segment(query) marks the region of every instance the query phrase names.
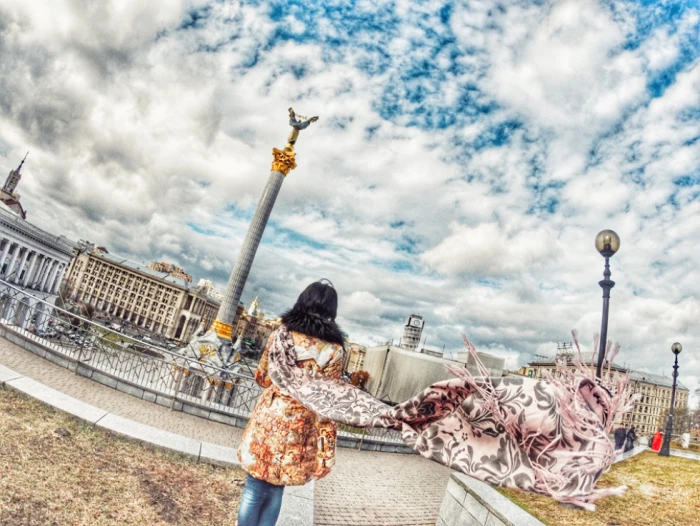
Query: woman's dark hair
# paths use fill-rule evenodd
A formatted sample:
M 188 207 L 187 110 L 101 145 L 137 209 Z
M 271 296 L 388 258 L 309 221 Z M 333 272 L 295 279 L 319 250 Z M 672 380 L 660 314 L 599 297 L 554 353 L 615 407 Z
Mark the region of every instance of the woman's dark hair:
M 327 284 L 320 281 L 311 284 L 300 294 L 292 310 L 318 315 L 323 318 L 333 320 L 337 317 L 338 297 L 336 292 L 331 283 Z
M 335 321 L 338 305 L 338 296 L 332 284 L 327 280 L 311 283 L 299 296 L 294 306 L 282 315 L 282 321 L 290 331 L 298 332 L 344 346 L 344 336 Z

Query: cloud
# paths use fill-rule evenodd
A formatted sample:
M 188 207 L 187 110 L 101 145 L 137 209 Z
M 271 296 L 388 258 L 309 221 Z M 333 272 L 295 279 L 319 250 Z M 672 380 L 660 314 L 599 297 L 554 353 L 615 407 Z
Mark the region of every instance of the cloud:
M 556 241 L 549 231 L 521 231 L 511 236 L 501 231 L 496 223 L 484 223 L 472 228 L 465 225 L 453 225 L 451 229 L 452 233 L 438 245 L 422 254 L 421 259 L 434 269 L 451 274 L 466 274 L 478 277 L 497 277 L 518 274 L 528 268 L 535 267 L 556 255 Z

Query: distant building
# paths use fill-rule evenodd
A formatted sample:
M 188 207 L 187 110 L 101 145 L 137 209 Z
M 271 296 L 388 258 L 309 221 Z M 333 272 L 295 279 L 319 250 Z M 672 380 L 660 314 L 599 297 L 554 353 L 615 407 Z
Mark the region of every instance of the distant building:
M 192 283 L 192 276 L 188 274 L 181 268 L 176 266 L 176 265 L 163 262 L 153 262 L 148 266 L 153 270 L 164 273 L 168 274 L 176 278 L 179 278 L 188 283 Z M 97 247 L 103 249 L 106 253 L 106 249 L 104 247 Z
M 210 280 L 204 279 L 199 279 L 198 286 L 203 288 L 209 296 L 215 299 L 220 302 L 223 300 L 223 295 L 216 290 L 213 284 Z
M 419 344 L 424 326 L 424 322 L 422 317 L 418 315 L 413 314 L 408 317 L 405 323 L 403 335 L 400 346 L 405 349 L 412 351 L 416 350 Z
M 347 371 L 351 373 L 363 370 L 365 356 L 367 347 L 360 344 L 351 342 L 346 345 L 346 350 L 344 368 Z
M 265 315 L 263 311 L 259 310 L 258 297 L 256 297 L 247 311 L 241 304 L 237 309 L 234 324 L 233 336 L 242 340 L 249 340 L 259 349 L 264 349 L 270 336 L 281 324 L 281 319 L 265 319 Z
M 187 341 L 200 326 L 211 327 L 220 303 L 208 296 L 204 288 L 190 285 L 190 281 L 118 257 L 83 240 L 79 244 L 79 254 L 72 262 L 65 285 L 66 296 L 71 299 L 91 304 L 98 310 L 152 332 L 180 342 Z
M 384 401 L 395 403 L 403 402 L 434 383 L 455 377 L 447 371 L 447 366 L 467 368 L 474 376 L 481 376 L 473 360 L 466 360 L 462 362 L 440 358 L 389 345 L 366 348 L 362 369 L 368 372 L 370 376 L 367 387 L 372 395 Z M 476 353 L 488 369 L 490 376 L 501 377 L 505 360 L 485 353 Z
M 636 403 L 631 411 L 623 415 L 622 421 L 628 429 L 633 424 L 638 435 L 645 436 L 653 435 L 660 428 L 665 428 L 664 413 L 670 406 L 673 378 L 629 369 L 614 363 L 611 367 L 611 371 L 630 374 L 630 382 L 628 388 L 632 394 L 641 394 L 642 398 Z M 545 371 L 550 372 L 553 376 L 557 375 L 555 360 L 565 360 L 569 368 L 574 369 L 574 353 L 572 344 L 560 344 L 554 357 L 536 356 L 535 360 L 520 369 L 520 373 L 530 378 L 542 378 Z M 675 404 L 675 408 L 687 408 L 689 390 L 678 381 Z M 582 358 L 589 363 L 597 353 L 588 353 Z

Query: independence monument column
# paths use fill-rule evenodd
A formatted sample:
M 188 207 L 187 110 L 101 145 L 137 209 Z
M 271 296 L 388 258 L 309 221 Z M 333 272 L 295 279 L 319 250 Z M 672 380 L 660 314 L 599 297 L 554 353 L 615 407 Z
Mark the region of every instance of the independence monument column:
M 318 117 L 309 118 L 296 114 L 291 107 L 289 113 L 289 122 L 293 129 L 283 150 L 272 148 L 273 160 L 270 174 L 243 243 L 237 260 L 228 282 L 224 296 L 212 328 L 220 339 L 231 341 L 234 320 L 238 304 L 266 225 L 285 177 L 290 171 L 296 168 L 294 147 L 300 132 L 316 121 Z

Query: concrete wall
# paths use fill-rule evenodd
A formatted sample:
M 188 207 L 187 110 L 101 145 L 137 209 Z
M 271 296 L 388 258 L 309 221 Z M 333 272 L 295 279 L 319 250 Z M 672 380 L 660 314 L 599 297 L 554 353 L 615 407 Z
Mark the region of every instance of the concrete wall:
M 369 379 L 367 384 L 367 388 L 371 394 L 375 394 L 379 385 L 387 353 L 391 347 L 388 346 L 382 346 L 380 347 L 366 348 L 363 369 L 369 373 Z
M 465 363 L 440 358 L 391 346 L 367 348 L 364 369 L 371 375 L 367 386 L 370 393 L 381 400 L 399 403 L 409 399 L 432 384 L 455 377 L 445 369 L 448 366 L 465 367 Z M 490 375 L 501 377 L 505 359 L 482 353 L 478 353 L 480 358 L 489 371 Z M 473 375 L 479 376 L 474 359 L 470 357 L 468 362 L 465 356 L 466 367 Z
M 503 371 L 506 359 L 485 353 L 477 352 L 479 359 L 489 372 L 489 376 L 500 377 Z M 455 361 L 465 364 L 468 370 L 472 372 L 472 374 L 478 375 L 478 373 L 475 360 L 471 354 L 467 352 L 462 352 L 457 354 Z
M 457 472 L 453 472 L 449 481 L 435 526 L 544 526 L 544 524 L 492 488 L 487 484 Z

